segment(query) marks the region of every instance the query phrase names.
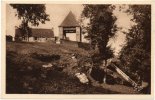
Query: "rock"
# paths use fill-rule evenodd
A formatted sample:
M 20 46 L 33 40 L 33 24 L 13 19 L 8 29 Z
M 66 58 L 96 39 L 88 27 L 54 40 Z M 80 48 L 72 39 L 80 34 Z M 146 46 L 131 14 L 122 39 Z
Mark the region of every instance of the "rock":
M 49 64 L 46 65 L 42 65 L 43 68 L 49 68 L 53 66 L 50 62 Z
M 79 79 L 81 83 L 86 84 L 90 83 L 89 82 L 88 78 L 87 77 L 84 73 L 76 73 L 75 76 Z

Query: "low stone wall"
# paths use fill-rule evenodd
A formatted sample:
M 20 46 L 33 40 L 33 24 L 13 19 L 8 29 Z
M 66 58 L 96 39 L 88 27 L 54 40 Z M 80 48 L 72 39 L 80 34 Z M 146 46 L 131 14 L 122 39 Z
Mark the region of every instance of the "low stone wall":
M 88 43 L 79 42 L 75 41 L 63 40 L 61 40 L 61 44 L 68 46 L 77 47 L 82 48 L 88 50 L 90 49 L 90 44 Z
M 62 40 L 61 39 L 61 44 L 68 46 L 78 47 L 78 42 L 76 41 Z

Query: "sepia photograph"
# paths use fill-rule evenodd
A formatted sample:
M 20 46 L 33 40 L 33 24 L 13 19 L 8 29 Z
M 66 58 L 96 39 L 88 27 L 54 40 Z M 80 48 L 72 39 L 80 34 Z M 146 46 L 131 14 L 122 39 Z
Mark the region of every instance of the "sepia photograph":
M 5 31 L 6 51 L 5 57 L 6 61 L 5 72 L 6 77 L 5 80 L 5 94 L 58 94 L 87 95 L 85 94 L 94 95 L 125 94 L 128 95 L 134 94 L 143 95 L 150 95 L 152 86 L 151 81 L 151 14 L 151 4 L 52 4 L 44 3 L 40 4 L 30 3 L 6 3 L 6 25 Z

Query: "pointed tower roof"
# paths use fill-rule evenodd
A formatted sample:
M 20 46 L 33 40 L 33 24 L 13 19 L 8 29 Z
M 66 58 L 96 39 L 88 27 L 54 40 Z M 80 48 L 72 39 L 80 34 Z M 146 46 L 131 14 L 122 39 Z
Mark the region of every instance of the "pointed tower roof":
M 70 11 L 69 13 L 60 25 L 59 27 L 67 27 L 76 26 L 80 26 L 75 17 L 73 13 Z

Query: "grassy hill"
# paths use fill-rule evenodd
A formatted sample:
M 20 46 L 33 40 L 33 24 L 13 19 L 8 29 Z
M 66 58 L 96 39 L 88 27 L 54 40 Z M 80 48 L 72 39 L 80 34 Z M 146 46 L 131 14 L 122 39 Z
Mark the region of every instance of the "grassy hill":
M 121 85 L 117 85 L 115 88 L 115 86 L 111 86 L 103 85 L 102 86 L 98 85 L 95 86 L 91 85 L 85 85 L 79 82 L 79 80 L 74 76 L 75 72 L 78 72 L 81 67 L 73 69 L 69 66 L 73 63 L 71 60 L 72 53 L 76 53 L 78 55 L 77 57 L 80 64 L 84 60 L 88 58 L 89 54 L 89 52 L 83 49 L 79 48 L 72 47 L 50 43 L 25 43 L 7 42 L 6 45 L 6 92 L 9 93 L 26 93 L 45 94 L 43 93 L 52 94 L 110 94 L 127 93 L 131 94 L 132 93 L 136 93 L 130 88 L 132 87 L 127 87 L 123 86 L 123 90 Z M 49 63 L 53 64 L 53 68 L 43 68 L 42 65 L 46 64 L 50 64 Z M 123 91 L 117 91 L 119 87 Z M 105 88 L 104 86 L 108 87 L 109 88 Z

